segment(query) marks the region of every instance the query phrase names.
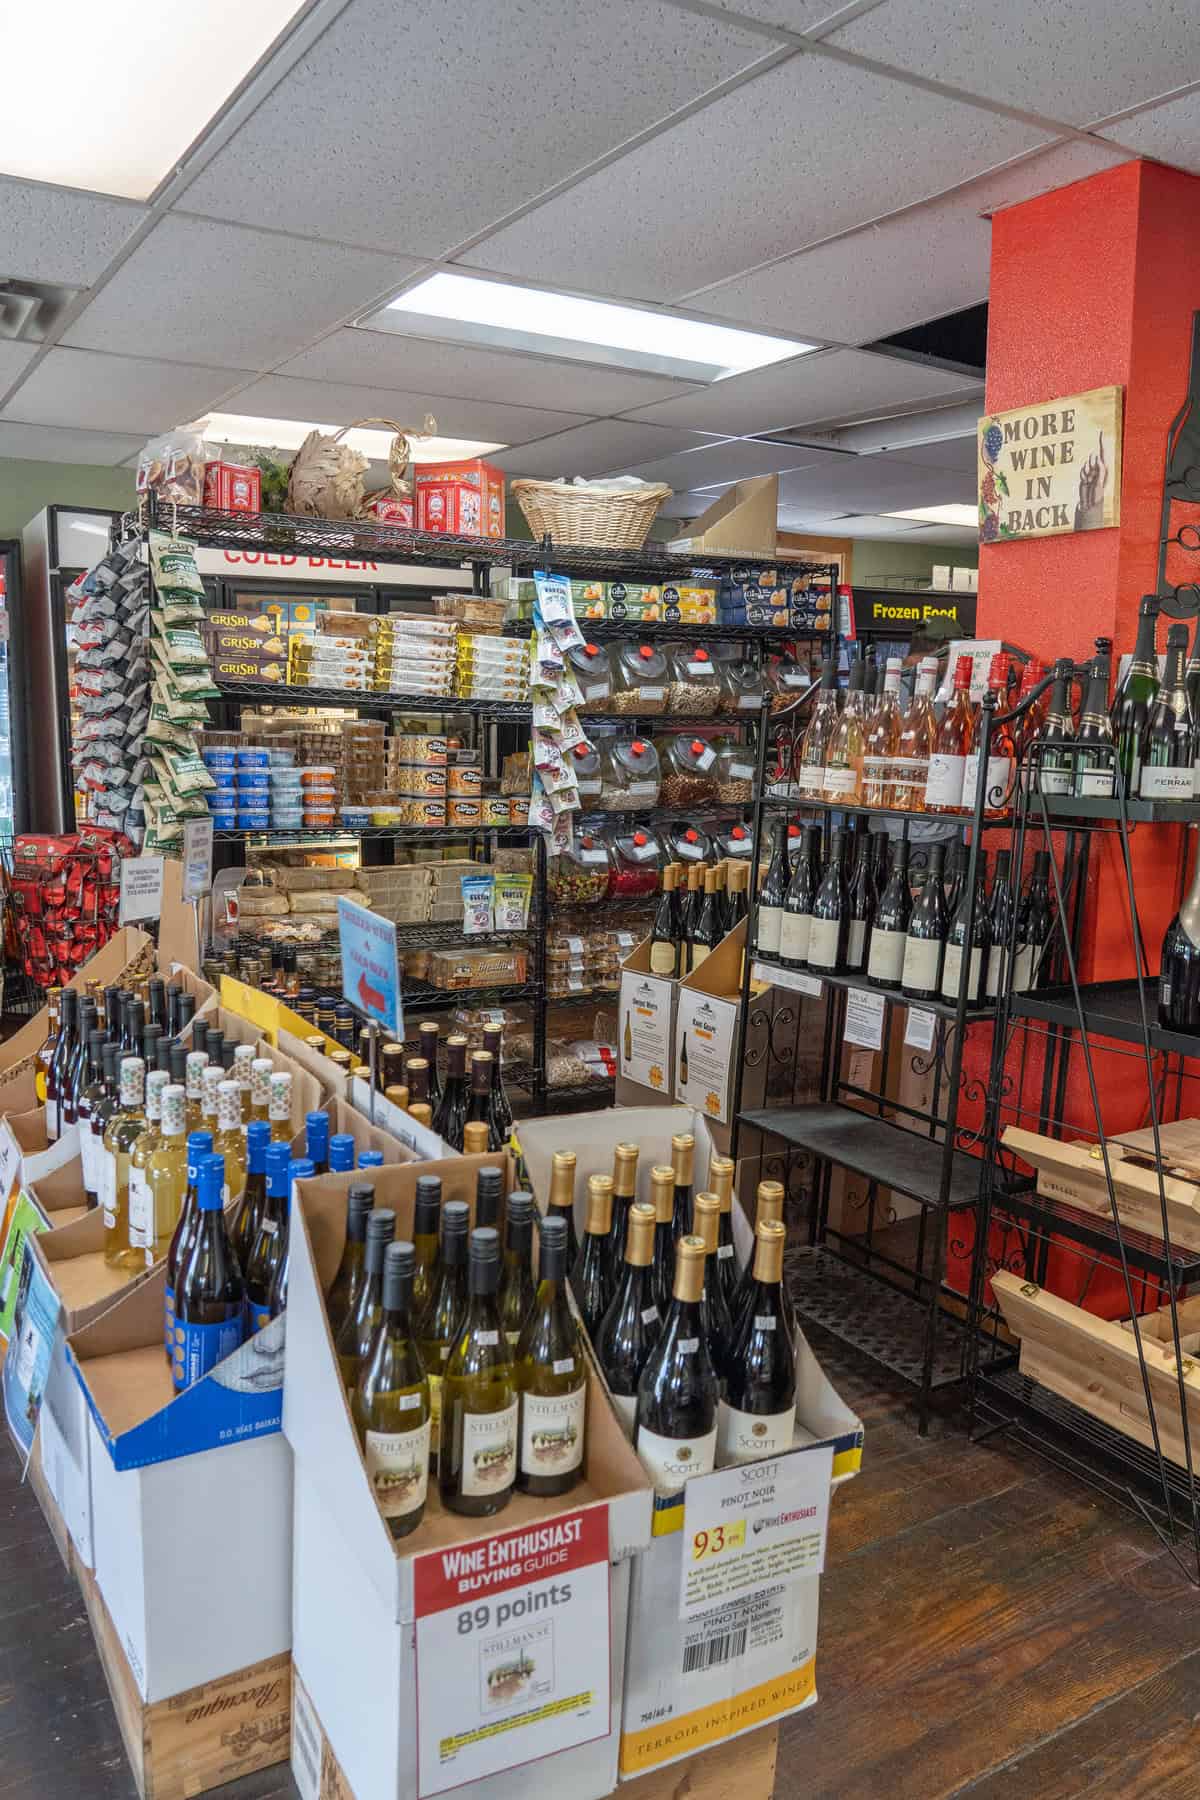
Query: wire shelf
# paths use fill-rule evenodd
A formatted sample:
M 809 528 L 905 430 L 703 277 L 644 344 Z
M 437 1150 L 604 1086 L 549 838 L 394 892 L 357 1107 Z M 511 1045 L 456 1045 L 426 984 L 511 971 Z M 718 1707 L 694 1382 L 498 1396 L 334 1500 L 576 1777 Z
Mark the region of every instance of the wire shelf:
M 422 842 L 434 837 L 447 843 L 485 835 L 507 843 L 528 842 L 531 830 L 529 826 L 503 827 L 483 824 L 470 826 L 437 824 L 406 826 L 333 827 L 316 830 L 281 830 L 248 828 L 221 828 L 214 831 L 214 843 L 243 843 L 252 848 L 259 845 L 281 848 L 310 849 L 344 841 L 360 840 L 364 842 Z
M 325 707 L 379 711 L 399 711 L 439 716 L 457 713 L 504 721 L 527 722 L 531 716 L 530 702 L 501 702 L 450 696 L 411 695 L 351 689 L 286 686 L 278 683 L 220 679 L 216 684 L 225 699 L 243 704 L 312 708 Z
M 825 1249 L 790 1251 L 785 1259 L 785 1282 L 802 1322 L 814 1323 L 916 1386 L 922 1381 L 929 1307 Z M 964 1379 L 961 1323 L 953 1314 L 943 1313 L 939 1323 L 947 1327 L 936 1347 L 931 1382 L 933 1389 L 956 1384 Z
M 835 633 L 801 626 L 779 626 L 760 624 L 687 624 L 658 620 L 617 619 L 591 620 L 584 618 L 577 621 L 588 642 L 634 641 L 645 642 L 762 644 L 765 648 L 781 648 L 790 642 L 835 641 Z M 531 621 L 518 620 L 505 625 L 505 635 L 528 639 L 533 629 Z

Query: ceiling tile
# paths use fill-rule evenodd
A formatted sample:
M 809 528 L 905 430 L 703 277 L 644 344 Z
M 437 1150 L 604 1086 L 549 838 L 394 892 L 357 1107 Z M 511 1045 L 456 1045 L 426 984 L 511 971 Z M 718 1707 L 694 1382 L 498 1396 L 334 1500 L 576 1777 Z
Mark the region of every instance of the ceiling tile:
M 164 218 L 89 305 L 62 341 L 73 346 L 169 358 L 181 356 L 257 369 L 273 365 L 404 279 L 417 265 L 409 260 L 248 230 L 235 226 L 173 215 Z
M 1103 135 L 1111 137 L 1135 152 L 1172 164 L 1182 169 L 1200 174 L 1200 92 L 1193 92 L 1184 97 L 1124 119 L 1103 130 Z
M 915 202 L 1044 141 L 1039 130 L 815 55 L 800 55 L 674 126 L 473 248 L 470 263 L 493 271 L 611 294 L 662 300 L 676 296 Z M 765 128 L 765 121 L 830 120 L 830 130 L 807 129 L 800 150 L 792 130 Z M 838 121 L 854 120 L 854 130 L 836 129 Z M 805 323 L 797 313 L 791 323 L 798 333 Z
M 513 352 L 442 342 L 381 331 L 346 328 L 334 333 L 282 366 L 280 374 L 483 400 L 569 410 L 591 416 L 622 411 L 663 398 L 694 391 L 695 383 Z
M 792 331 L 846 343 L 868 342 L 977 303 L 988 297 L 991 228 L 986 213 L 1095 173 L 1123 159 L 1120 153 L 1074 141 L 1000 169 L 958 191 L 691 297 L 690 303 L 708 313 L 759 328 Z
M 457 0 L 453 6 L 396 6 L 394 0 L 354 0 L 187 191 L 188 210 L 417 255 L 440 255 L 771 51 L 761 35 L 677 10 L 656 0 L 528 0 L 498 8 L 492 0 Z
M 0 243 L 3 247 L 4 274 L 11 278 L 78 286 L 91 285 L 127 238 L 147 214 L 146 207 L 68 190 L 0 177 Z
M 829 511 L 886 513 L 927 505 L 974 501 L 974 481 L 945 471 L 904 464 L 887 455 L 851 459 L 840 458 L 836 465 L 808 467 L 784 474 L 780 479 L 780 505 L 814 514 L 824 509 Z M 904 521 L 893 522 L 901 529 Z
M 834 0 L 714 0 L 720 9 L 734 15 L 740 14 L 766 25 L 781 27 L 787 31 L 804 33 L 825 32 L 849 7 L 835 5 Z
M 947 471 L 974 479 L 977 473 L 977 440 L 975 432 L 963 437 L 921 445 L 906 445 L 896 451 L 894 460 L 905 464 Z
M 743 438 L 732 438 L 631 467 L 630 472 L 645 480 L 669 482 L 672 486 L 693 487 L 750 479 L 756 476 L 794 469 L 824 460 L 822 453 L 794 446 L 761 443 Z
M 979 541 L 977 530 L 971 527 L 961 527 L 942 525 L 925 525 L 905 534 L 905 542 L 960 547 L 977 546 Z
M 833 514 L 820 521 L 816 529 L 831 536 L 865 539 L 901 540 L 908 542 L 912 534 L 906 529 L 905 522 L 878 515 L 865 514 L 857 515 L 841 515 Z
M 492 460 L 513 476 L 552 479 L 579 475 L 589 478 L 612 473 L 626 473 L 632 466 L 667 456 L 704 441 L 705 434 L 619 420 L 601 420 L 546 437 L 535 444 L 498 453 Z
M 31 372 L 0 415 L 5 419 L 27 423 L 149 434 L 195 418 L 212 408 L 231 388 L 249 379 L 245 371 L 205 368 L 54 347 Z
M 629 415 L 640 420 L 724 434 L 778 431 L 791 427 L 903 409 L 983 390 L 981 384 L 971 384 L 960 375 L 865 351 L 839 350 L 820 352 L 714 383 L 695 395 L 657 403 Z
M 39 351 L 40 346 L 35 343 L 0 340 L 0 394 L 4 393 L 21 374 Z
M 434 415 L 441 435 L 487 440 L 505 444 L 521 443 L 588 422 L 585 414 L 440 397 L 425 393 L 402 392 L 274 375 L 263 377 L 236 395 L 226 410 L 259 417 L 307 420 L 315 423 L 342 424 L 360 418 L 387 417 L 403 427 L 418 427 L 428 411 Z
M 27 424 L 0 422 L 0 457 L 107 466 L 116 466 L 139 452 L 145 440 L 144 434 L 124 435 Z
M 961 0 L 889 0 L 831 34 L 830 42 L 908 71 L 937 78 L 958 88 L 1078 126 L 1175 89 L 1196 76 L 1196 14 L 1183 0 L 1141 0 L 1135 6 L 1116 0 L 1062 0 L 1052 7 L 1024 6 L 1003 9 L 961 5 Z

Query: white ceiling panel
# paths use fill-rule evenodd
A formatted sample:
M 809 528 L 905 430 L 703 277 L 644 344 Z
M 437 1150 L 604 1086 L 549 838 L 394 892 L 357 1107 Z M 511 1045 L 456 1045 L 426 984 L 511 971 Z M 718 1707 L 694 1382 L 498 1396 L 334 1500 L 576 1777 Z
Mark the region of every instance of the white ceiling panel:
M 974 480 L 977 472 L 977 437 L 972 435 L 940 442 L 920 445 L 906 445 L 894 453 L 894 461 L 945 471 Z
M 704 434 L 618 420 L 600 420 L 555 434 L 528 446 L 497 453 L 491 460 L 515 477 L 554 479 L 579 475 L 589 478 L 605 474 L 628 472 L 634 465 L 662 458 L 704 441 Z
M 1194 173 L 1200 173 L 1200 92 L 1194 92 L 1172 102 L 1142 112 L 1103 129 L 1103 135 L 1110 136 L 1133 151 L 1171 164 Z
M 662 300 L 683 294 L 921 199 L 1045 141 L 1039 130 L 815 55 L 802 54 L 682 122 L 475 247 L 467 259 L 476 267 L 601 293 Z M 769 129 L 767 121 L 805 121 L 802 145 L 792 129 Z M 798 313 L 792 322 L 797 333 L 808 328 Z
M 397 7 L 394 0 L 354 0 L 187 191 L 188 210 L 417 255 L 440 255 L 771 51 L 762 36 L 677 10 L 656 0 L 528 0 L 500 7 L 492 0 L 455 0 L 455 5 Z
M 821 520 L 813 529 L 823 535 L 864 539 L 891 539 L 909 541 L 912 534 L 907 531 L 904 523 L 881 515 L 840 515 L 834 514 Z
M 0 457 L 114 467 L 139 452 L 145 440 L 144 434 L 130 435 L 74 430 L 57 427 L 0 422 Z
M 784 470 L 791 470 L 829 459 L 820 452 L 798 447 L 763 443 L 741 438 L 732 438 L 632 467 L 630 472 L 645 480 L 667 482 L 674 486 L 695 487 L 747 479 Z
M 405 278 L 418 266 L 408 259 L 314 243 L 203 220 L 168 215 L 85 309 L 63 340 L 72 346 L 170 358 L 185 357 L 258 369 L 271 366 Z
M 81 427 L 120 433 L 152 433 L 195 418 L 211 408 L 231 389 L 249 379 L 246 371 L 205 368 L 182 363 L 167 363 L 54 347 L 30 373 L 5 408 L 2 418 L 25 423 Z
M 339 424 L 361 418 L 385 416 L 403 427 L 419 427 L 427 411 L 435 415 L 440 435 L 491 441 L 505 444 L 522 443 L 587 422 L 587 415 L 389 390 L 271 375 L 259 379 L 237 395 L 226 410 L 257 417 L 280 418 Z
M 3 394 L 22 373 L 38 352 L 40 346 L 35 343 L 0 340 L 0 394 Z
M 960 0 L 889 0 L 833 33 L 830 42 L 920 75 L 930 74 L 956 87 L 1078 126 L 1178 88 L 1199 75 L 1195 10 L 1183 0 L 1139 0 L 1134 6 L 1119 0 L 1059 0 L 1052 8 L 1027 5 L 1007 9 L 963 5 Z
M 931 470 L 901 463 L 888 456 L 874 456 L 852 460 L 842 458 L 837 466 L 803 468 L 780 476 L 780 503 L 790 508 L 815 514 L 821 511 L 885 513 L 924 506 L 974 500 L 973 485 L 964 490 L 963 478 L 941 470 Z M 895 521 L 898 530 L 906 522 Z
M 979 541 L 977 530 L 973 528 L 939 525 L 925 525 L 905 534 L 905 541 L 958 547 L 977 546 Z
M 834 0 L 714 0 L 721 10 L 789 31 L 824 35 L 847 11 L 861 11 L 861 3 L 838 6 Z M 880 0 L 868 0 L 877 5 Z
M 640 420 L 726 434 L 775 431 L 816 422 L 919 407 L 926 403 L 942 403 L 953 396 L 982 391 L 981 384 L 970 384 L 963 376 L 895 358 L 858 350 L 824 351 L 718 382 L 695 394 L 654 404 L 629 415 Z
M 528 406 L 568 410 L 590 416 L 605 415 L 694 390 L 696 384 L 512 352 L 447 343 L 386 332 L 346 328 L 334 333 L 282 366 L 281 374 Z
M 660 511 L 660 516 L 679 519 L 692 519 L 707 511 L 728 484 L 706 490 L 677 490 L 664 503 Z
M 0 244 L 3 248 L 3 271 L 6 277 L 73 286 L 89 286 L 148 212 L 145 206 L 4 178 L 0 180 Z
M 983 301 L 988 294 L 991 232 L 987 212 L 1090 175 L 1123 159 L 1121 153 L 1074 141 L 996 171 L 958 191 L 691 297 L 690 303 L 708 313 L 762 329 L 795 331 L 847 343 L 868 342 Z

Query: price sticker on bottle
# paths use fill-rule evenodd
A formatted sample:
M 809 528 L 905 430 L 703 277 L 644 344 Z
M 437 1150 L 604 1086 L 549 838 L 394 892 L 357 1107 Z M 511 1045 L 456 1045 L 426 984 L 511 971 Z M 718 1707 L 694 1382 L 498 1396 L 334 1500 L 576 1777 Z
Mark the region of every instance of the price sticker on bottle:
M 692 1479 L 686 1484 L 683 1537 L 691 1552 L 681 1559 L 680 1617 L 686 1619 L 736 1600 L 740 1602 L 792 1578 L 821 1572 L 824 1561 L 834 1446 L 826 1443 L 759 1461 L 745 1462 Z

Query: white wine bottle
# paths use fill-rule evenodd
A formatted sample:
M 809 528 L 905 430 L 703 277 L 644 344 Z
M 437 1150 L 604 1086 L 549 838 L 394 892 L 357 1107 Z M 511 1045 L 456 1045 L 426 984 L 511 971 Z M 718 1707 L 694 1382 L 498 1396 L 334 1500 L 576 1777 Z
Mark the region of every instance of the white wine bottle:
M 518 1425 L 518 1403 L 511 1352 L 502 1327 L 497 1300 L 500 1271 L 500 1238 L 493 1227 L 473 1230 L 469 1243 L 467 1315 L 443 1373 L 438 1475 L 440 1496 L 448 1510 L 471 1516 L 489 1516 L 501 1510 L 511 1498 L 516 1472 Z
M 515 1380 L 519 1398 L 519 1450 L 515 1486 L 524 1493 L 541 1496 L 564 1495 L 581 1480 L 585 1437 L 587 1369 L 580 1331 L 568 1303 L 566 1288 L 567 1227 L 561 1218 L 547 1217 L 541 1227 L 539 1277 L 535 1301 L 521 1332 L 516 1351 Z
M 351 1408 L 376 1502 L 394 1538 L 406 1536 L 419 1525 L 424 1514 L 428 1485 L 431 1408 L 429 1381 L 413 1332 L 411 1309 L 415 1263 L 414 1245 L 407 1242 L 392 1242 L 384 1251 L 381 1323 L 352 1396 Z
M 795 1357 L 781 1285 L 786 1228 L 781 1221 L 765 1220 L 757 1226 L 749 1303 L 731 1349 L 726 1395 L 720 1406 L 718 1425 L 718 1460 L 723 1464 L 745 1462 L 791 1449 L 795 1425 Z
M 664 1498 L 676 1495 L 690 1476 L 710 1472 L 715 1464 L 719 1383 L 708 1349 L 700 1305 L 707 1255 L 702 1238 L 688 1235 L 677 1242 L 673 1296 L 660 1337 L 648 1359 L 639 1382 L 635 1446 L 657 1494 Z

